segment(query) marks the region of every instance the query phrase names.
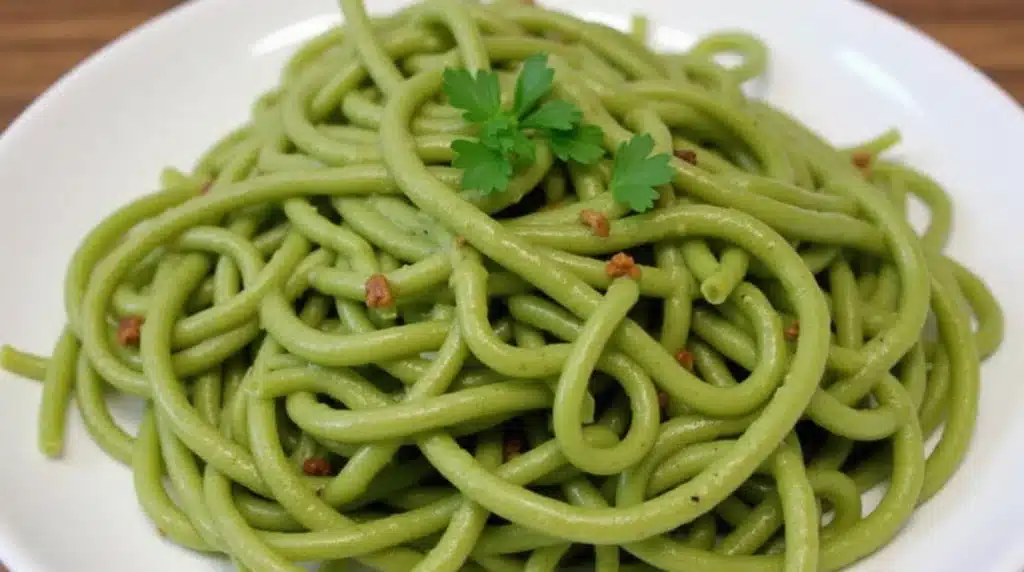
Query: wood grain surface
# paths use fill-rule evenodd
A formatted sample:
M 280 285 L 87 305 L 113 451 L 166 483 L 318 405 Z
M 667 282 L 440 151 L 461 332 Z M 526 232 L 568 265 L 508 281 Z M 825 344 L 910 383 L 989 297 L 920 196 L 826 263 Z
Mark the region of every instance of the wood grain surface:
M 181 2 L 177 0 L 0 0 L 0 125 L 4 130 L 25 107 L 63 74 L 89 55 L 121 34 Z M 872 0 L 875 4 L 923 30 L 980 68 L 1013 95 L 1020 102 L 1024 102 L 1024 0 Z
M 37 96 L 64 73 L 87 56 L 118 36 L 157 14 L 178 4 L 179 0 L 0 0 L 0 124 L 4 129 Z M 1024 102 L 1024 0 L 873 0 L 875 4 L 922 29 L 982 69 L 1019 100 Z

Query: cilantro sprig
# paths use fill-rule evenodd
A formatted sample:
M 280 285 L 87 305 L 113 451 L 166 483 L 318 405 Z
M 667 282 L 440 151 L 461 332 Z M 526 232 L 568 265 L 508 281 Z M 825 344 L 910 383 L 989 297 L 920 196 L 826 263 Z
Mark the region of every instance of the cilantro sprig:
M 604 156 L 602 129 L 596 125 L 584 123 L 582 111 L 572 103 L 548 97 L 552 91 L 554 70 L 547 65 L 547 54 L 540 53 L 526 58 L 517 77 L 511 109 L 502 108 L 499 79 L 493 72 L 447 68 L 444 73 L 444 91 L 451 105 L 462 110 L 465 119 L 479 128 L 477 141 L 457 140 L 451 145 L 455 155 L 453 166 L 464 170 L 462 185 L 464 189 L 488 194 L 506 191 L 516 170 L 535 162 L 537 139 L 546 140 L 556 158 L 564 162 L 573 161 L 584 165 L 594 164 Z M 673 171 L 669 164 L 670 156 L 664 153 L 652 156 L 654 141 L 649 134 L 640 134 L 621 144 L 615 154 L 610 189 L 614 198 L 639 213 L 652 208 L 659 194 L 655 187 L 671 182 Z
M 563 161 L 573 160 L 585 164 L 593 164 L 605 154 L 601 144 L 602 131 L 596 126 L 583 123 L 581 110 L 571 103 L 556 99 L 544 100 L 552 91 L 554 72 L 547 64 L 547 54 L 539 53 L 526 58 L 518 75 L 511 109 L 503 109 L 497 75 L 488 71 L 478 71 L 474 74 L 464 69 L 446 69 L 444 73 L 444 90 L 451 105 L 462 110 L 465 120 L 479 125 L 478 141 L 456 140 L 452 147 L 456 154 L 453 166 L 464 170 L 463 188 L 487 194 L 505 191 L 516 169 L 531 164 L 536 158 L 536 139 L 547 139 L 554 153 Z

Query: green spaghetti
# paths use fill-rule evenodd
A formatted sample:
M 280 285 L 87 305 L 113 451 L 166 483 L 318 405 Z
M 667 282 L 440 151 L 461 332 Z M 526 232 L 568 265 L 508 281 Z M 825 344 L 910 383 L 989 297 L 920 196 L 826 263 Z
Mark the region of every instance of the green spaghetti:
M 623 570 L 798 572 L 839 569 L 879 549 L 953 475 L 969 444 L 978 404 L 980 361 L 998 349 L 1003 329 L 1000 307 L 981 280 L 941 252 L 951 229 L 952 207 L 944 191 L 926 175 L 881 157 L 899 138 L 895 131 L 853 148 L 838 149 L 778 109 L 744 96 L 743 83 L 765 72 L 767 53 L 759 40 L 738 32 L 709 36 L 684 53 L 658 53 L 647 48 L 644 19 L 628 34 L 531 5 L 430 0 L 384 18 L 369 18 L 359 0 L 341 0 L 346 22 L 303 45 L 288 64 L 279 85 L 257 99 L 250 121 L 214 144 L 190 174 L 168 169 L 159 190 L 123 207 L 92 230 L 70 260 L 65 285 L 67 324 L 48 359 L 4 347 L 3 368 L 42 383 L 38 447 L 51 458 L 61 455 L 68 406 L 75 401 L 89 433 L 110 456 L 131 467 L 139 503 L 163 535 L 184 547 L 229 558 L 243 571 L 292 572 L 310 560 L 339 571 L 350 558 L 384 571 L 546 571 L 578 566 L 604 572 Z M 138 431 L 117 424 L 106 402 L 112 392 L 137 395 L 146 405 Z M 906 220 L 911 197 L 930 206 L 931 222 L 919 235 Z M 865 513 L 861 493 L 886 482 L 881 504 Z M 716 63 L 724 52 L 741 56 L 736 67 Z M 936 432 L 938 445 L 928 454 L 923 442 Z

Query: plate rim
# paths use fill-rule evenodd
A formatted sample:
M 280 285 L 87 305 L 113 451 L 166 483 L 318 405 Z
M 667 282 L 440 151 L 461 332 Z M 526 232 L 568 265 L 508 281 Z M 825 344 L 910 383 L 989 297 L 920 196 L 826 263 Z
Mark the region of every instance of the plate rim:
M 73 87 L 80 79 L 105 65 L 112 55 L 123 50 L 141 37 L 164 30 L 167 26 L 186 25 L 194 19 L 202 19 L 205 12 L 228 9 L 233 5 L 242 5 L 247 0 L 187 0 L 140 23 L 92 53 L 65 72 L 21 111 L 0 135 L 0 157 L 6 155 L 22 134 L 30 130 L 37 117 L 45 114 L 49 106 L 58 105 L 65 92 Z M 1024 126 L 1024 102 L 1018 100 L 986 73 L 951 48 L 900 17 L 864 0 L 829 0 L 828 4 L 861 11 L 873 18 L 899 28 L 900 33 L 927 47 L 928 51 L 945 60 L 944 64 L 956 66 L 959 72 L 968 74 L 977 88 L 985 91 L 987 106 L 997 103 L 1014 117 L 1019 126 Z M 30 572 L 39 569 L 30 555 L 24 553 L 12 540 L 9 523 L 0 518 L 0 554 L 9 567 L 16 572 Z M 1024 545 L 1002 547 L 1003 556 L 995 560 L 1007 571 L 1018 570 L 1024 561 Z M 1015 438 L 1024 444 L 1024 423 L 1019 423 L 1004 438 Z M 1011 464 L 1016 468 L 1009 474 L 1024 475 L 1024 455 L 1020 460 Z M 654 3 L 669 2 L 673 0 L 647 0 Z M 1024 531 L 1024 522 L 1017 531 Z

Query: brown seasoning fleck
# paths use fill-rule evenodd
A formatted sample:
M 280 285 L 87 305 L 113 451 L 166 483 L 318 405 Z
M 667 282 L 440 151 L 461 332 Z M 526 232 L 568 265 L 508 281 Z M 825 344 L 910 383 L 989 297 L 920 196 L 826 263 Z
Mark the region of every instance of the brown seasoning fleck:
M 681 349 L 675 354 L 675 358 L 681 366 L 692 372 L 694 368 L 694 355 L 689 351 L 685 349 Z
M 608 237 L 610 233 L 610 225 L 606 216 L 600 212 L 588 209 L 583 209 L 580 213 L 580 221 L 591 228 L 595 235 L 602 237 Z
M 375 308 L 390 307 L 394 302 L 394 298 L 388 281 L 385 275 L 377 273 L 371 276 L 365 283 L 366 301 L 366 305 L 371 308 Z
M 522 440 L 516 436 L 505 436 L 503 452 L 505 463 L 519 456 L 522 451 Z
M 681 150 L 676 150 L 674 154 L 678 158 L 692 165 L 697 165 L 697 155 L 695 151 L 688 149 L 683 149 Z
M 869 152 L 855 152 L 852 156 L 852 163 L 860 170 L 865 179 L 871 179 L 872 175 L 872 170 L 871 166 L 873 157 Z
M 798 320 L 794 320 L 791 325 L 784 330 L 784 334 L 786 338 L 791 341 L 795 341 L 799 337 L 800 329 Z
M 872 157 L 870 153 L 861 151 L 853 153 L 852 157 L 852 161 L 855 166 L 861 169 L 869 167 L 871 163 Z
M 120 346 L 131 346 L 138 345 L 141 337 L 141 327 L 144 321 L 143 317 L 134 315 L 124 317 L 120 318 L 117 333 L 117 341 Z
M 626 253 L 621 252 L 614 255 L 606 265 L 606 273 L 610 278 L 629 277 L 635 279 L 639 279 L 640 275 L 640 268 L 635 263 L 634 259 Z
M 329 462 L 325 459 L 321 457 L 312 457 L 305 460 L 302 467 L 303 473 L 308 476 L 330 476 L 332 473 L 332 468 Z

